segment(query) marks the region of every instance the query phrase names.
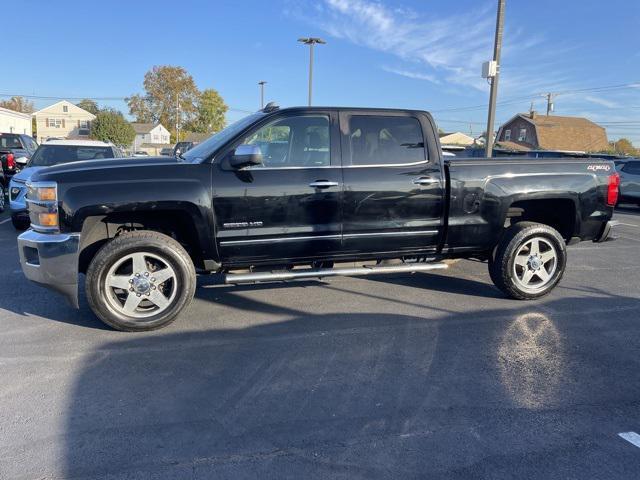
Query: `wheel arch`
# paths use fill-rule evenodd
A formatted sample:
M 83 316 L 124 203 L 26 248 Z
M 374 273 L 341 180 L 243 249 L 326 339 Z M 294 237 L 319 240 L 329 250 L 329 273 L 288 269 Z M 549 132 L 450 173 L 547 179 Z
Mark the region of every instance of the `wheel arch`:
M 516 199 L 507 207 L 505 215 L 505 227 L 524 221 L 544 224 L 553 228 L 559 232 L 566 242 L 578 234 L 580 227 L 580 221 L 578 203 L 575 198 L 567 197 L 543 197 L 541 198 L 520 198 Z
M 78 267 L 79 273 L 85 273 L 91 261 L 100 248 L 110 240 L 124 232 L 140 230 L 149 230 L 165 234 L 177 240 L 186 250 L 193 262 L 196 269 L 204 269 L 205 260 L 208 256 L 207 243 L 198 229 L 198 221 L 188 212 L 183 210 L 167 209 L 145 211 L 130 211 L 112 212 L 107 214 L 86 216 L 82 224 L 80 250 Z

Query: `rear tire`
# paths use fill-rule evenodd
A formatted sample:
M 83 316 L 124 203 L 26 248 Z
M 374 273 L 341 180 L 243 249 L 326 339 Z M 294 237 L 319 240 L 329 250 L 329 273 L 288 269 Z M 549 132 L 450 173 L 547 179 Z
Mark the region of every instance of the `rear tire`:
M 507 295 L 515 299 L 528 300 L 539 298 L 547 294 L 556 286 L 563 276 L 566 265 L 566 244 L 561 235 L 552 227 L 542 224 L 530 222 L 520 222 L 507 229 L 497 248 L 494 256 L 489 262 L 489 273 L 494 284 Z
M 152 231 L 136 231 L 122 234 L 105 244 L 97 253 L 90 263 L 86 276 L 86 292 L 88 302 L 93 312 L 106 324 L 117 330 L 128 331 L 147 331 L 161 328 L 174 321 L 177 316 L 191 301 L 195 293 L 196 279 L 195 270 L 192 260 L 182 246 L 171 237 Z

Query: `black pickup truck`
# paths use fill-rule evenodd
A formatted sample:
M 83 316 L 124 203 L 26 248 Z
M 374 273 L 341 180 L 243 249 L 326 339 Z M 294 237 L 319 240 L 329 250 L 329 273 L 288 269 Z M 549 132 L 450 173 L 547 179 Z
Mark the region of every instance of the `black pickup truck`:
M 619 182 L 613 163 L 594 159 L 443 159 L 436 127 L 429 113 L 421 111 L 311 107 L 280 109 L 271 105 L 239 121 L 179 157 L 78 162 L 37 171 L 30 183 L 27 197 L 32 228 L 18 237 L 22 269 L 28 278 L 62 293 L 78 307 L 78 273 L 85 273 L 87 301 L 95 314 L 112 328 L 130 331 L 151 330 L 168 324 L 192 301 L 198 273 L 218 273 L 230 284 L 335 276 L 415 272 L 446 268 L 445 258 L 471 258 L 487 261 L 492 281 L 507 295 L 517 299 L 535 299 L 549 292 L 561 280 L 566 264 L 566 245 L 581 241 L 605 241 L 609 235 Z

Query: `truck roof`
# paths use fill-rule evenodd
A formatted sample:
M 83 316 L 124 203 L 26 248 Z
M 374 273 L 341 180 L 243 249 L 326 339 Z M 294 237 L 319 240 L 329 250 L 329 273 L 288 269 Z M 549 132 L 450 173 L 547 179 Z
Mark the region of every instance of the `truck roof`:
M 363 112 L 373 113 L 378 112 L 398 112 L 421 113 L 428 113 L 426 110 L 422 110 L 399 108 L 358 107 L 338 106 L 295 106 L 282 108 L 275 106 L 270 107 L 268 106 L 262 111 L 267 113 L 297 111 L 315 111 L 338 110 L 343 110 Z

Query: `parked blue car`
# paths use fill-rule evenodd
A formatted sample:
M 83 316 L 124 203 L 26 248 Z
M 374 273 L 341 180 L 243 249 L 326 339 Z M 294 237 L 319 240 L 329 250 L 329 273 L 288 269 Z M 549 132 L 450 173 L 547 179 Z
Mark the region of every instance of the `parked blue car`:
M 21 230 L 28 228 L 30 223 L 25 198 L 27 191 L 27 183 L 35 172 L 47 167 L 64 163 L 122 157 L 120 149 L 109 143 L 99 141 L 81 140 L 51 140 L 40 145 L 24 168 L 12 177 L 9 186 L 9 199 L 12 223 L 16 229 Z

